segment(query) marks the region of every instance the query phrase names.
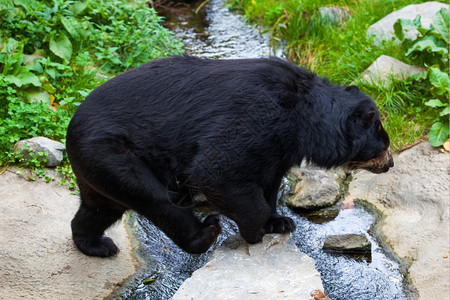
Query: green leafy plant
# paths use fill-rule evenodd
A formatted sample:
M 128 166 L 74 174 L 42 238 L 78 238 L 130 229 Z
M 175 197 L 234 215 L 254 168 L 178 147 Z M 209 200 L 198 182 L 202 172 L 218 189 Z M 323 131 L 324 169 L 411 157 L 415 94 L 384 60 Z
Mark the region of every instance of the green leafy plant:
M 172 34 L 159 24 L 161 18 L 142 0 L 131 1 L 125 0 L 91 0 L 81 1 L 59 0 L 6 0 L 0 3 L 0 165 L 9 164 L 13 146 L 18 140 L 37 136 L 43 136 L 64 142 L 66 129 L 72 115 L 90 91 L 115 74 L 153 59 L 182 53 L 182 44 L 174 39 Z
M 106 1 L 100 6 L 91 0 L 86 8 L 86 11 L 93 26 L 93 34 L 91 38 L 95 49 L 94 53 L 102 69 L 108 72 L 115 72 L 134 67 L 155 58 L 182 53 L 182 44 L 174 40 L 169 32 L 158 23 L 162 20 L 153 9 L 149 9 L 145 1 L 139 1 L 129 2 L 121 0 Z
M 3 165 L 7 163 L 8 159 L 8 153 L 10 153 L 15 143 L 22 139 L 38 136 L 45 136 L 55 140 L 64 141 L 67 126 L 70 119 L 70 115 L 67 110 L 60 109 L 53 111 L 46 103 L 38 102 L 24 103 L 21 98 L 16 96 L 17 91 L 10 87 L 3 90 L 0 77 L 0 97 L 5 97 L 8 103 L 2 106 L 7 108 L 1 113 L 0 124 L 0 164 Z
M 78 188 L 76 184 L 76 177 L 74 173 L 70 164 L 66 157 L 65 163 L 62 165 L 57 167 L 55 171 L 56 171 L 56 174 L 61 174 L 62 178 L 60 180 L 60 184 L 63 185 L 67 185 L 70 190 L 77 191 Z
M 40 178 L 45 178 L 47 183 L 51 181 L 51 177 L 47 175 L 45 168 L 45 164 L 47 160 L 48 153 L 44 152 L 33 152 L 28 145 L 24 145 L 21 151 L 12 152 L 8 156 L 9 163 L 17 163 L 24 167 L 29 169 L 32 171 L 30 176 L 27 177 L 27 180 L 36 180 L 36 175 Z M 17 172 L 20 174 L 24 173 L 23 169 L 19 168 Z
M 413 20 L 399 19 L 394 26 L 396 36 L 401 41 L 406 51 L 405 55 L 428 69 L 411 77 L 419 85 L 423 86 L 424 95 L 423 100 L 425 105 L 431 108 L 435 111 L 435 118 L 429 133 L 429 140 L 432 146 L 439 147 L 449 138 L 449 115 L 450 111 L 449 107 L 450 87 L 448 60 L 449 56 L 449 13 L 447 9 L 442 9 L 434 15 L 432 23 L 429 28 L 422 27 L 420 14 Z M 409 36 L 405 33 L 417 30 L 417 35 Z

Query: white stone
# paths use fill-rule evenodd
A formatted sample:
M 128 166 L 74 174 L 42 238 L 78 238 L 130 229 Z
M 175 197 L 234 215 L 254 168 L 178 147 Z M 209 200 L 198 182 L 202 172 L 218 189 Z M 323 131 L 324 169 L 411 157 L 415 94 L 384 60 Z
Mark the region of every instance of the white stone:
M 317 10 L 319 14 L 322 19 L 331 21 L 333 23 L 341 23 L 345 21 L 349 16 L 350 14 L 348 8 L 342 7 L 332 6 L 330 7 L 321 7 Z
M 432 22 L 433 16 L 442 8 L 450 9 L 448 4 L 433 1 L 422 3 L 422 4 L 409 5 L 391 13 L 369 27 L 366 34 L 369 37 L 374 35 L 374 44 L 379 45 L 385 40 L 391 40 L 395 35 L 393 26 L 398 19 L 407 19 L 414 20 L 417 15 L 421 15 L 421 22 L 423 27 L 428 28 Z M 411 30 L 404 35 L 408 38 L 412 38 L 416 37 L 418 33 L 417 30 Z
M 47 161 L 45 164 L 46 167 L 54 167 L 60 165 L 63 158 L 63 153 L 66 147 L 62 143 L 49 139 L 45 137 L 35 137 L 30 139 L 20 141 L 16 143 L 14 147 L 14 151 L 20 151 L 25 159 L 29 159 L 29 153 L 30 149 L 36 156 L 40 152 L 48 153 L 47 157 Z M 28 146 L 29 150 L 25 147 Z
M 319 272 L 315 269 L 314 260 L 298 250 L 294 243 L 291 235 L 270 234 L 265 236 L 262 243 L 252 245 L 248 244 L 238 236 L 232 236 L 225 241 L 222 246 L 215 250 L 208 262 L 204 267 L 196 271 L 182 285 L 172 299 L 177 300 L 193 299 L 197 300 L 204 299 L 219 299 L 223 300 L 230 299 L 310 299 L 310 294 L 315 290 L 323 290 Z
M 361 76 L 361 80 L 373 84 L 388 87 L 391 85 L 392 79 L 402 80 L 407 78 L 408 76 L 425 71 L 426 69 L 416 66 L 409 65 L 389 56 L 381 55 L 363 72 Z

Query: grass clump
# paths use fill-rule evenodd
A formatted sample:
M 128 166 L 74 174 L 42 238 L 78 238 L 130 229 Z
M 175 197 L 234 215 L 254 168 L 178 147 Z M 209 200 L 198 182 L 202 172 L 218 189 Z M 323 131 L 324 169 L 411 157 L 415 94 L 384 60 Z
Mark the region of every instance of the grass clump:
M 385 127 L 391 138 L 393 148 L 400 150 L 426 137 L 431 130 L 433 138 L 432 146 L 441 145 L 448 128 L 448 105 L 448 91 L 443 93 L 446 83 L 440 88 L 433 88 L 430 78 L 443 78 L 444 73 L 448 74 L 448 53 L 440 52 L 429 53 L 429 48 L 422 48 L 414 41 L 403 41 L 402 46 L 392 41 L 386 41 L 380 46 L 374 46 L 371 38 L 365 35 L 369 26 L 388 14 L 405 6 L 426 2 L 418 0 L 391 0 L 362 1 L 338 0 L 230 0 L 229 5 L 243 12 L 248 21 L 259 24 L 265 32 L 270 32 L 273 49 L 283 44 L 284 54 L 288 59 L 321 75 L 327 77 L 334 83 L 348 85 L 358 81 L 361 73 L 381 55 L 388 55 L 409 64 L 437 68 L 441 72 L 434 71 L 434 76 L 430 77 L 430 70 L 425 75 L 400 81 L 393 80 L 392 85 L 388 87 L 366 83 L 357 84 L 366 92 L 374 98 L 383 117 Z M 320 16 L 318 8 L 336 6 L 344 9 L 343 21 L 338 22 Z M 438 34 L 429 29 L 423 28 L 416 22 L 420 32 L 419 41 L 432 35 L 439 40 Z M 440 19 L 441 28 L 445 28 L 445 16 Z M 397 25 L 396 33 L 400 36 L 401 26 Z M 432 90 L 439 91 L 440 95 L 432 94 Z M 435 42 L 441 46 L 445 41 Z M 446 33 L 441 31 L 441 39 Z M 440 102 L 430 101 L 437 98 Z M 448 30 L 447 32 L 447 50 L 448 48 Z

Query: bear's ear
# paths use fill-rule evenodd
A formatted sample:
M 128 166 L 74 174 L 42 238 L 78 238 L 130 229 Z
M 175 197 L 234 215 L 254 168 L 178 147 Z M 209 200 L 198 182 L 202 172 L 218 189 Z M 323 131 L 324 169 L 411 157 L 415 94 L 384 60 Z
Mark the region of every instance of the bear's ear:
M 365 128 L 369 128 L 373 121 L 373 120 L 376 115 L 376 111 L 374 110 L 371 111 L 367 113 L 363 116 L 363 123 Z
M 370 126 L 373 122 L 374 117 L 377 115 L 377 111 L 373 109 L 368 111 L 363 109 L 359 107 L 352 113 L 350 118 L 349 119 L 366 129 L 370 127 Z
M 354 85 L 350 85 L 349 87 L 348 85 L 345 89 L 345 91 L 355 91 L 353 92 L 357 91 L 360 91 L 358 87 Z

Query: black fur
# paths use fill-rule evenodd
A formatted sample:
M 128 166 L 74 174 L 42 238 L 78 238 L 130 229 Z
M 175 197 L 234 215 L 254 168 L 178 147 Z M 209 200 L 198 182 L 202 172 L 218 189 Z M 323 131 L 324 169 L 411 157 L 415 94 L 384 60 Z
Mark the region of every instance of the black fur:
M 326 168 L 342 165 L 348 161 L 368 161 L 378 156 L 388 148 L 390 140 L 380 124 L 378 112 L 373 101 L 354 87 L 343 88 L 294 65 L 276 58 L 235 60 L 211 60 L 183 56 L 153 61 L 114 78 L 94 90 L 79 107 L 70 124 L 67 136 L 67 151 L 80 188 L 82 204 L 72 223 L 73 237 L 78 248 L 87 255 L 108 256 L 117 253 L 117 248 L 111 240 L 102 237 L 104 230 L 117 220 L 125 210 L 132 209 L 146 217 L 162 230 L 178 245 L 188 253 L 206 252 L 220 232 L 217 216 L 210 216 L 201 223 L 183 203 L 190 202 L 194 194 L 203 193 L 216 209 L 236 222 L 244 239 L 251 243 L 259 243 L 265 233 L 274 232 L 279 233 L 292 232 L 296 227 L 291 219 L 276 214 L 277 193 L 283 176 L 293 166 L 305 159 Z

